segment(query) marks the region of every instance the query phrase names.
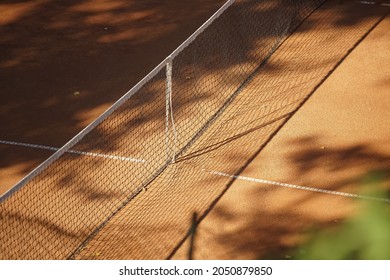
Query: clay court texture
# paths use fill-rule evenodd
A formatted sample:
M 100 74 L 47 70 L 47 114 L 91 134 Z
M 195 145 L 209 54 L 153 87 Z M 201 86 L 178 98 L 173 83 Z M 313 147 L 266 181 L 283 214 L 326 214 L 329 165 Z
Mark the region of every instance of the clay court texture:
M 17 183 L 16 189 L 1 201 L 0 258 L 7 259 L 183 259 L 187 258 L 193 214 L 197 212 L 196 240 L 193 257 L 197 259 L 252 259 L 273 257 L 284 258 L 285 252 L 299 245 L 306 230 L 312 227 L 330 227 L 353 215 L 360 200 L 368 199 L 360 195 L 360 182 L 368 172 L 378 170 L 390 175 L 390 1 L 373 2 L 332 0 L 322 1 L 297 15 L 286 13 L 294 1 L 238 1 L 221 12 L 219 19 L 226 31 L 213 27 L 217 20 L 172 60 L 165 58 L 224 5 L 226 1 L 205 0 L 183 1 L 52 1 L 0 2 L 0 121 L 0 194 L 6 194 Z M 125 102 L 51 162 L 50 157 L 115 103 L 163 60 L 162 67 Z M 256 37 L 245 24 L 239 34 L 232 32 L 244 11 L 249 17 L 261 18 Z M 28 174 L 49 158 L 50 162 L 32 176 Z M 223 42 L 228 36 L 239 36 L 231 45 Z M 390 203 L 385 198 L 377 203 Z

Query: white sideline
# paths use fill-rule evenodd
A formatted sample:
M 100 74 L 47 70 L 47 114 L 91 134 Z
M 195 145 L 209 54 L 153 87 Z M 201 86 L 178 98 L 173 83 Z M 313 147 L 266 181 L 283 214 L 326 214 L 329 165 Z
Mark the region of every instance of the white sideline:
M 375 2 L 369 1 L 354 1 L 361 4 L 370 5 L 378 5 L 390 7 L 390 3 Z
M 272 185 L 302 190 L 333 195 L 353 198 L 360 199 L 376 201 L 390 203 L 390 199 L 361 195 L 356 194 L 337 191 L 334 191 L 323 189 L 311 187 L 297 185 L 278 182 L 249 177 L 229 174 L 222 172 L 203 169 L 201 170 L 214 175 L 232 178 L 234 179 L 247 181 L 259 183 L 263 184 Z
M 133 158 L 104 154 L 89 152 L 80 151 L 74 150 L 67 150 L 66 153 L 69 153 L 83 155 L 94 157 L 98 157 L 112 159 L 116 160 L 132 162 L 141 163 L 146 163 L 146 161 L 141 159 Z M 12 141 L 8 141 L 0 140 L 0 144 L 17 146 L 21 146 L 31 148 L 40 149 L 45 150 L 58 151 L 60 148 L 49 146 L 33 144 L 18 142 Z

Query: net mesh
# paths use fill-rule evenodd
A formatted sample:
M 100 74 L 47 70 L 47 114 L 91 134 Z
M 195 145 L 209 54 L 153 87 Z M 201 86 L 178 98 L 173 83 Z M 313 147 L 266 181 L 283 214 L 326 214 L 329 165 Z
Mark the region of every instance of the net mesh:
M 366 32 L 375 24 L 376 17 L 366 21 L 358 28 L 346 29 L 342 40 L 331 26 L 339 19 L 331 13 L 332 6 L 316 11 L 308 21 L 303 20 L 325 1 L 243 0 L 228 2 L 218 15 L 188 44 L 162 63 L 141 83 L 89 129 L 82 133 L 45 163 L 39 170 L 18 185 L 17 189 L 0 203 L 0 259 L 156 259 L 172 257 L 187 236 L 192 213 L 199 212 L 201 220 L 230 186 L 232 178 L 215 176 L 215 171 L 237 174 L 267 143 L 289 117 Z M 322 33 L 313 38 L 310 34 L 297 32 L 284 41 L 297 27 L 308 29 L 315 23 Z M 69 148 L 82 153 L 68 153 Z

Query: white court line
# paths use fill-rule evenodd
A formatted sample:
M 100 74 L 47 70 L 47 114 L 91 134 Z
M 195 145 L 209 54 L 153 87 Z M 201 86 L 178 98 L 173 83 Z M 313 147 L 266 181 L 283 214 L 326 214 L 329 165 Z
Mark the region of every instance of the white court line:
M 215 175 L 232 178 L 236 179 L 264 184 L 272 185 L 302 190 L 333 195 L 341 196 L 360 199 L 377 201 L 382 202 L 390 203 L 390 199 L 381 198 L 377 197 L 367 196 L 344 192 L 327 190 L 318 188 L 303 186 L 272 181 L 243 176 L 233 175 L 217 171 L 212 171 L 204 169 L 201 170 Z
M 68 150 L 67 153 L 77 154 L 82 155 L 105 158 L 123 161 L 142 163 L 144 163 L 147 161 L 140 159 L 134 158 L 130 158 L 112 155 L 102 154 L 97 153 L 87 152 L 72 150 Z M 56 151 L 60 150 L 59 149 L 59 148 L 48 146 L 33 144 L 24 143 L 20 142 L 8 141 L 0 140 L 0 144 L 19 146 L 38 149 Z
M 367 1 L 354 1 L 361 4 L 370 5 L 378 5 L 390 7 L 390 3 L 375 2 Z

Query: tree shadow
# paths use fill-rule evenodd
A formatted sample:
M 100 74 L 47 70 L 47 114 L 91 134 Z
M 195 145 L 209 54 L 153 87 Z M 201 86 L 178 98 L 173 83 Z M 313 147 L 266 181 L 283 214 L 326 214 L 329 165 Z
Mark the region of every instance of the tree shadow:
M 1 1 L 2 19 L 0 25 L 1 39 L 0 73 L 1 94 L 0 111 L 1 126 L 0 139 L 5 140 L 60 147 L 91 122 L 135 84 L 207 19 L 223 2 L 203 0 L 182 2 L 172 1 L 49 1 Z M 31 164 L 26 166 L 25 170 L 32 170 L 37 164 L 47 158 L 47 153 L 24 154 L 13 147 L 8 146 L 0 162 L 2 168 L 25 163 L 31 160 Z M 18 178 L 27 173 L 23 170 Z M 9 154 L 17 154 L 13 159 Z M 151 100 L 145 98 L 144 102 Z
M 358 186 L 362 178 L 367 173 L 372 170 L 382 171 L 386 174 L 390 175 L 390 159 L 389 155 L 379 151 L 373 146 L 368 143 L 363 143 L 351 145 L 347 147 L 332 147 L 320 149 L 316 148 L 321 142 L 321 137 L 310 136 L 293 140 L 291 144 L 295 145 L 300 148 L 289 156 L 291 161 L 296 167 L 296 174 L 314 174 L 319 168 L 330 174 L 335 173 L 340 171 L 353 174 L 353 176 L 338 182 L 332 182 L 330 189 L 338 190 L 344 186 L 349 185 L 353 185 Z

